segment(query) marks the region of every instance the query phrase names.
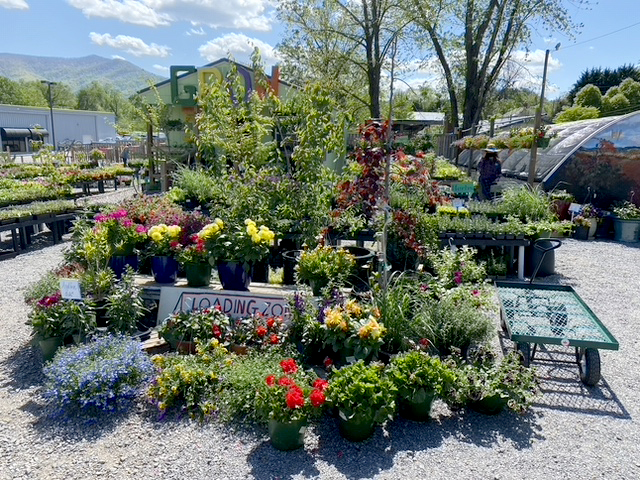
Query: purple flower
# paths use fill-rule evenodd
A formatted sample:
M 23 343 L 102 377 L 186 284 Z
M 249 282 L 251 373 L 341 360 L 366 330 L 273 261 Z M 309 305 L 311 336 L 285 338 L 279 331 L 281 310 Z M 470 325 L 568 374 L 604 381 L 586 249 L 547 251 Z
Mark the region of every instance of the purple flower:
M 455 276 L 454 280 L 457 285 L 460 285 L 462 282 L 462 276 L 463 276 L 461 271 L 457 271 L 455 274 Z
M 103 214 L 99 214 L 95 216 L 95 220 L 97 223 L 101 223 L 106 221 L 109 220 L 109 217 Z
M 136 232 L 139 233 L 147 233 L 147 229 L 146 227 L 142 225 L 138 225 L 136 228 Z
M 305 309 L 305 303 L 304 296 L 297 292 L 295 293 L 294 294 L 294 306 L 295 310 L 301 314 L 304 313 Z

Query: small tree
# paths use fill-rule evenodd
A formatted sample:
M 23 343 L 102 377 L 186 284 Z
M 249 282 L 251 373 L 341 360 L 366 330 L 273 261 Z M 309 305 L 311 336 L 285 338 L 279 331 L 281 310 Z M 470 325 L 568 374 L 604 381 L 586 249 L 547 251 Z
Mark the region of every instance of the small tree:
M 607 94 L 603 99 L 602 113 L 606 115 L 619 115 L 627 113 L 630 111 L 630 102 L 623 93 L 617 93 L 611 96 Z
M 592 84 L 585 85 L 576 95 L 574 106 L 590 107 L 595 107 L 599 109 L 602 107 L 602 95 L 599 88 Z

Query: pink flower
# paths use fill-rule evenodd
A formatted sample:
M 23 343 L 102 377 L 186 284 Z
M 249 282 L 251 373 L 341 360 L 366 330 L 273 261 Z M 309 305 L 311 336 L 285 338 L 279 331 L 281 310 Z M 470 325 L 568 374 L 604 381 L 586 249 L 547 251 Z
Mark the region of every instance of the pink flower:
M 125 227 L 129 227 L 133 226 L 133 222 L 129 219 L 127 219 L 123 221 L 122 225 Z
M 474 296 L 478 296 L 480 295 L 480 291 L 478 289 L 474 289 L 472 293 Z
M 147 233 L 147 229 L 146 227 L 142 225 L 138 225 L 136 228 L 136 232 L 139 233 Z
M 122 218 L 124 218 L 128 216 L 128 212 L 126 210 L 122 209 L 111 214 L 111 217 L 115 219 Z
M 463 276 L 461 271 L 457 271 L 455 274 L 455 276 L 454 280 L 457 285 L 460 285 L 462 282 L 462 278 Z
M 103 214 L 99 214 L 94 217 L 94 218 L 97 223 L 101 223 L 106 221 L 110 218 Z

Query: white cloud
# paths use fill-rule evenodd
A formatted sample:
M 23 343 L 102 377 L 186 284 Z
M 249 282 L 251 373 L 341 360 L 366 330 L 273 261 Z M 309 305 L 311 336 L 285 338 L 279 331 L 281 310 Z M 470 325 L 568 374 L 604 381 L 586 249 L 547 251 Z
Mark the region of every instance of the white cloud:
M 167 66 L 163 66 L 158 64 L 154 64 L 152 67 L 152 68 L 160 73 L 165 74 L 168 76 L 170 71 L 169 67 Z
M 510 60 L 524 67 L 529 71 L 531 75 L 542 77 L 544 66 L 545 54 L 544 50 L 537 49 L 533 51 L 528 52 L 520 50 L 513 53 Z M 563 65 L 558 59 L 553 57 L 553 52 L 551 52 L 549 56 L 547 71 L 551 73 L 560 69 Z
M 215 28 L 226 28 L 247 29 L 257 31 L 270 31 L 274 16 L 273 0 L 228 0 L 224 1 L 216 0 L 67 0 L 71 6 L 79 9 L 88 17 L 114 18 L 124 22 L 153 27 L 166 26 L 179 21 L 185 21 L 197 26 L 205 25 Z M 24 1 L 22 0 L 7 0 L 11 1 Z
M 202 27 L 201 27 L 198 29 L 191 28 L 188 32 L 187 30 L 186 34 L 188 36 L 194 35 L 198 36 L 202 36 L 207 34 L 206 33 Z
M 122 50 L 135 56 L 150 56 L 165 57 L 169 56 L 170 48 L 153 43 L 149 45 L 139 38 L 122 35 L 113 37 L 109 34 L 99 34 L 92 31 L 89 36 L 92 42 L 100 46 L 108 46 L 120 50 Z
M 24 10 L 29 9 L 29 6 L 26 0 L 0 0 L 0 7 L 3 7 L 9 9 L 19 9 Z
M 119 55 L 112 55 L 112 59 L 119 60 L 126 60 L 125 58 Z
M 231 33 L 210 41 L 199 47 L 199 52 L 202 57 L 211 62 L 223 57 L 227 57 L 230 53 L 237 61 L 248 61 L 253 50 L 254 46 L 259 48 L 263 60 L 266 65 L 273 65 L 279 61 L 279 57 L 275 49 L 270 45 L 260 40 L 254 38 L 250 38 L 242 34 Z

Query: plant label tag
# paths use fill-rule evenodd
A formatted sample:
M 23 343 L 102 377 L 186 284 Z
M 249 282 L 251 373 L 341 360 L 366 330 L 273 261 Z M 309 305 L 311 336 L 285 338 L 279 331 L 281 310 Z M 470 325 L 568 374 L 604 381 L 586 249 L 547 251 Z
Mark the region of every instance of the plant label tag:
M 575 203 L 571 203 L 568 210 L 573 213 L 576 214 L 580 212 L 582 208 L 582 205 L 580 204 Z
M 464 207 L 464 200 L 462 199 L 453 199 L 452 201 L 452 205 L 458 210 Z
M 60 287 L 62 298 L 66 299 L 77 300 L 82 300 L 81 287 L 79 280 L 67 279 L 60 279 Z

